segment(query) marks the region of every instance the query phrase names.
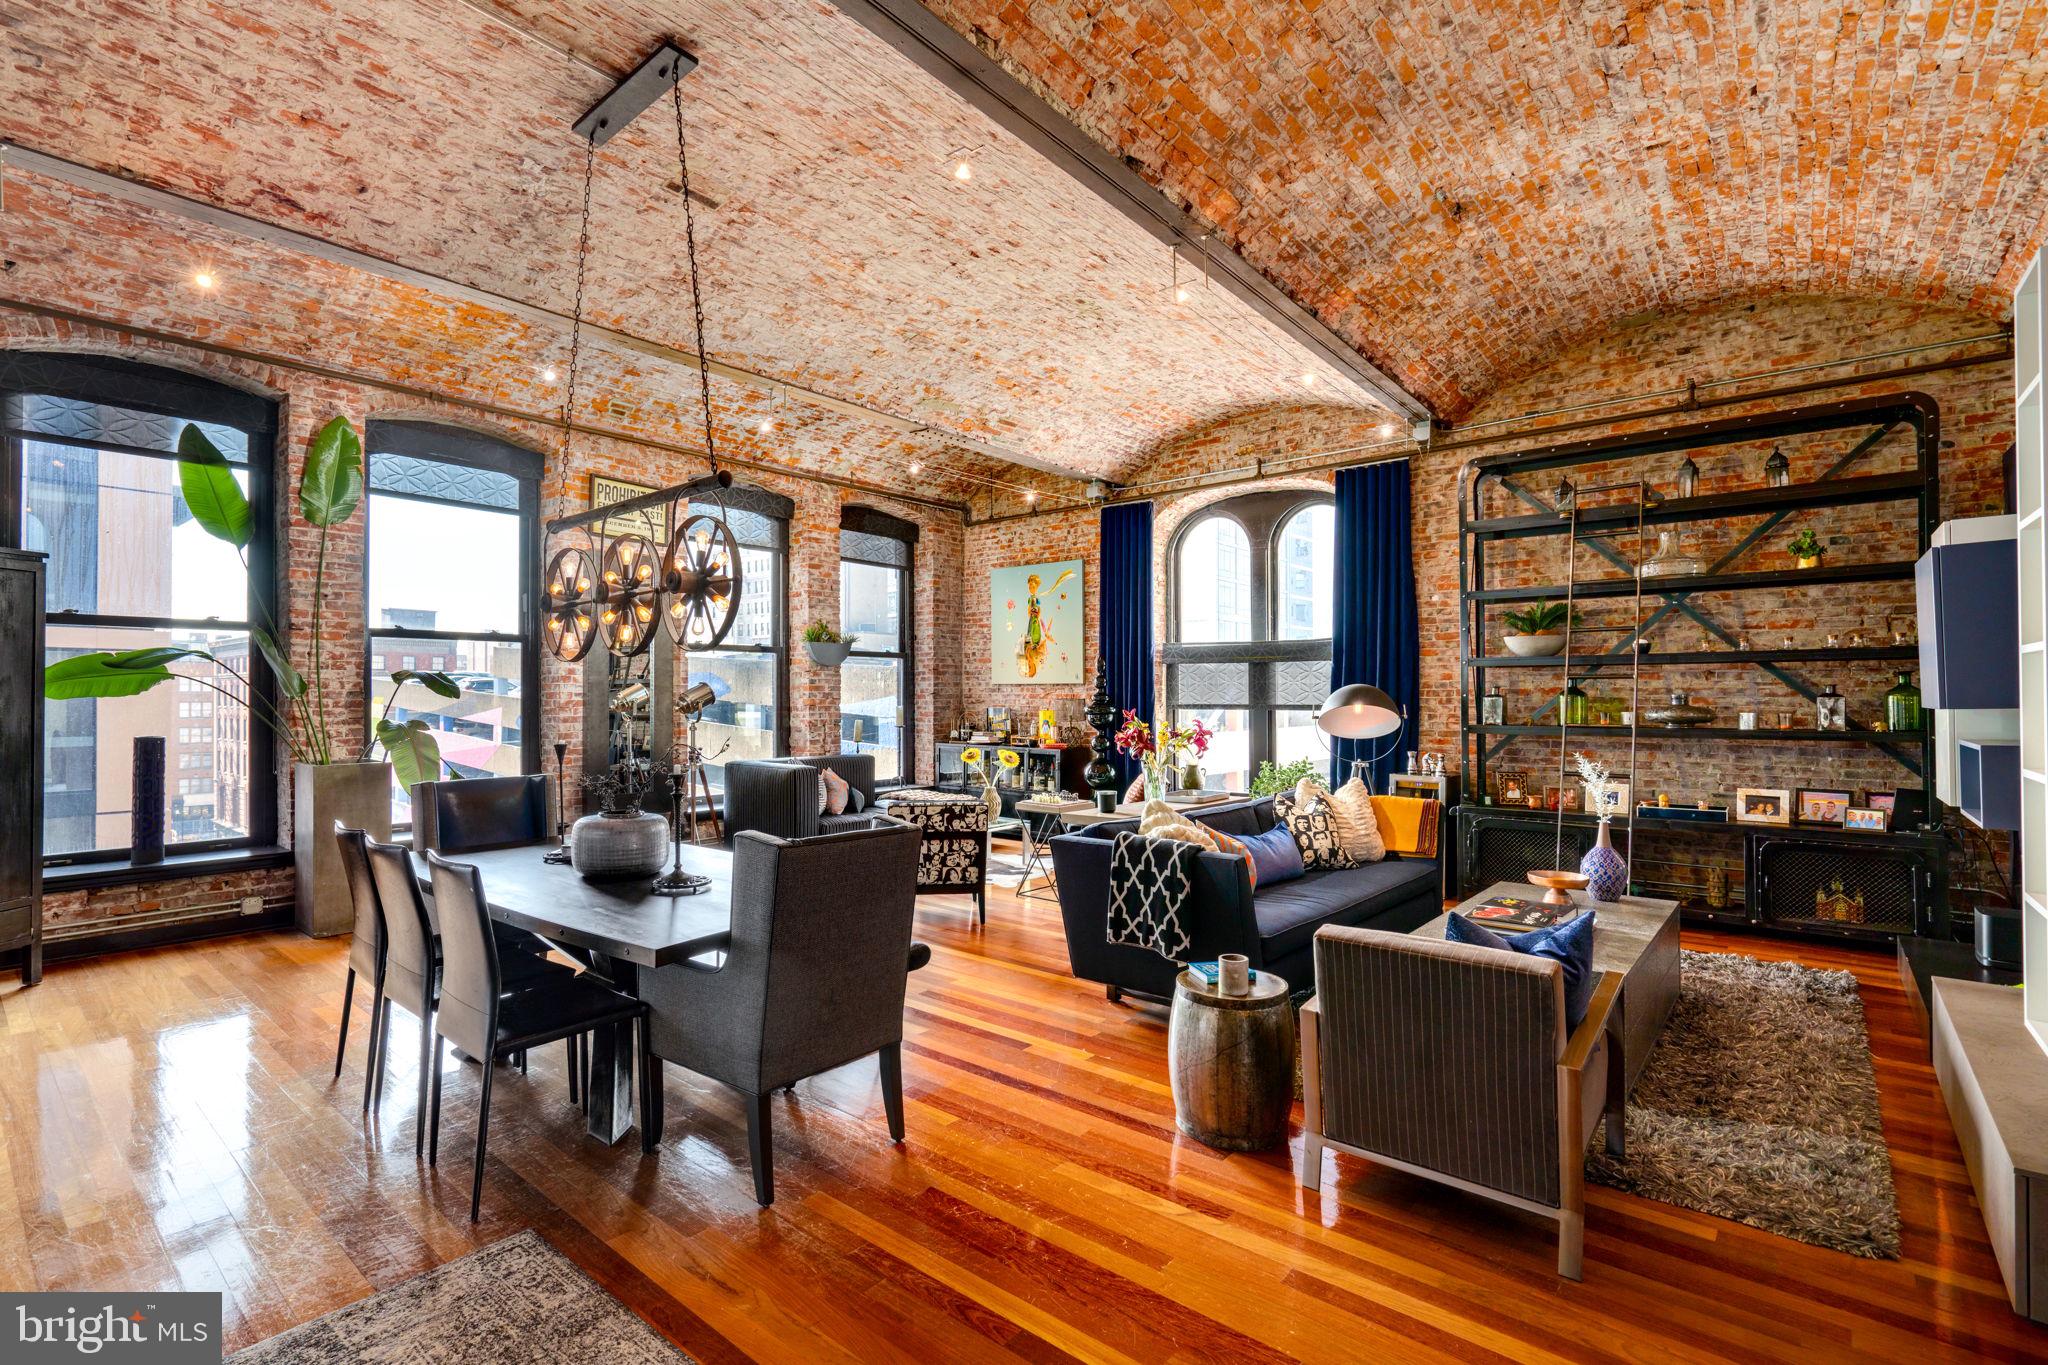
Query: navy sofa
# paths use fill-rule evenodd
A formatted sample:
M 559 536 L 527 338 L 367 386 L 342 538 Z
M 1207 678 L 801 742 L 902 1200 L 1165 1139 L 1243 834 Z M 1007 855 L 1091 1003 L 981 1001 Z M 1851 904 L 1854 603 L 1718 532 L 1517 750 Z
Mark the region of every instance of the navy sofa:
M 1413 930 L 1442 912 L 1440 861 L 1403 855 L 1353 869 L 1319 869 L 1254 892 L 1242 857 L 1206 852 L 1200 854 L 1182 921 L 1192 941 L 1188 960 L 1210 960 L 1225 952 L 1245 953 L 1254 969 L 1277 973 L 1295 990 L 1313 988 L 1313 940 L 1318 927 L 1335 924 L 1401 932 Z M 1072 971 L 1079 978 L 1103 983 L 1112 1001 L 1126 992 L 1161 999 L 1170 998 L 1179 967 L 1148 950 L 1106 941 L 1110 861 L 1116 834 L 1137 831 L 1136 819 L 1091 826 L 1053 838 L 1051 846 Z M 1270 797 L 1191 812 L 1194 821 L 1231 835 L 1263 832 L 1278 823 Z

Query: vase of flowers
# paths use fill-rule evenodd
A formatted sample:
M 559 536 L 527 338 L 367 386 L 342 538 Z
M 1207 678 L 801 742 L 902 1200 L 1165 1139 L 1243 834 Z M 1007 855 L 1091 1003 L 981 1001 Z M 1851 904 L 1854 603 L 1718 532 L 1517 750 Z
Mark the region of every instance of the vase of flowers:
M 997 782 L 997 770 L 1013 771 L 1021 766 L 1022 758 L 1017 751 L 1006 748 L 996 749 L 992 763 L 988 754 L 978 747 L 971 747 L 962 751 L 961 758 L 964 766 L 973 770 L 982 782 L 981 800 L 987 809 L 991 820 L 1001 819 L 1003 814 L 1001 793 Z
M 1199 720 L 1184 726 L 1171 726 L 1164 723 L 1149 724 L 1127 709 L 1123 714 L 1123 723 L 1115 738 L 1115 747 L 1127 757 L 1137 760 L 1142 768 L 1146 801 L 1163 799 L 1182 755 L 1204 756 L 1214 733 Z M 1186 767 L 1195 769 L 1191 761 Z
M 1610 833 L 1614 796 L 1618 791 L 1606 766 L 1581 753 L 1576 756 L 1576 765 L 1584 787 L 1587 808 L 1598 815 L 1597 841 L 1582 859 L 1579 871 L 1587 878 L 1587 892 L 1594 901 L 1615 903 L 1627 893 L 1628 871 L 1626 862 L 1612 845 Z

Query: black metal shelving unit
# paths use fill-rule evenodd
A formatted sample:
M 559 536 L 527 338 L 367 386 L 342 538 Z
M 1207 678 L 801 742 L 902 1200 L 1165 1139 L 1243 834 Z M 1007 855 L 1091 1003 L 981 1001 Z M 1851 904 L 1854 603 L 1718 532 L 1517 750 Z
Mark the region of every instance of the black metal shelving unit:
M 1810 701 L 1817 691 L 1788 669 L 1804 662 L 1914 662 L 1916 647 L 1889 645 L 1812 648 L 1740 649 L 1737 638 L 1688 603 L 1698 593 L 1748 593 L 1910 580 L 1938 522 L 1939 411 L 1929 396 L 1903 392 L 1549 446 L 1472 460 L 1464 469 L 1460 502 L 1460 725 L 1468 801 L 1459 810 L 1460 887 L 1469 895 L 1533 850 L 1539 832 L 1546 866 L 1553 844 L 1573 858 L 1590 843 L 1597 825 L 1592 816 L 1477 804 L 1490 787 L 1488 765 L 1512 739 L 1586 734 L 1654 745 L 1686 745 L 1717 741 L 1873 745 L 1891 754 L 1924 785 L 1934 765 L 1933 734 L 1923 731 L 1620 727 L 1482 723 L 1477 709 L 1493 669 L 1524 677 L 1554 670 L 1560 681 L 1608 669 L 1745 666 L 1759 669 Z M 1740 840 L 1744 878 L 1741 904 L 1686 906 L 1688 913 L 1725 922 L 1836 935 L 1893 937 L 1903 933 L 1946 934 L 1946 849 L 1938 834 L 1924 829 L 1852 834 L 1830 829 L 1656 820 L 1624 832 L 1661 841 Z M 1489 548 L 1527 538 L 1556 536 L 1589 546 L 1627 574 L 1569 584 L 1574 599 L 1634 597 L 1659 606 L 1658 620 L 1681 612 L 1729 648 L 1634 654 L 1628 635 L 1598 654 L 1526 658 L 1485 654 L 1488 610 L 1497 604 L 1565 599 L 1567 584 L 1489 584 Z M 1838 431 L 1853 441 L 1823 478 L 1796 484 L 1558 511 L 1529 476 L 1719 446 Z M 1913 504 L 1918 532 L 1911 558 L 1800 569 L 1742 570 L 1734 564 L 1794 511 L 1879 504 Z M 1631 563 L 1598 535 L 1752 517 L 1762 519 L 1702 574 L 1636 578 Z M 1818 918 L 1786 900 L 1812 891 L 1828 902 L 1832 880 L 1844 873 L 1871 881 L 1863 890 L 1868 919 Z M 1895 430 L 1913 435 L 1915 464 L 1909 471 L 1858 475 L 1853 467 Z M 1531 508 L 1527 514 L 1488 517 L 1481 513 L 1497 490 Z

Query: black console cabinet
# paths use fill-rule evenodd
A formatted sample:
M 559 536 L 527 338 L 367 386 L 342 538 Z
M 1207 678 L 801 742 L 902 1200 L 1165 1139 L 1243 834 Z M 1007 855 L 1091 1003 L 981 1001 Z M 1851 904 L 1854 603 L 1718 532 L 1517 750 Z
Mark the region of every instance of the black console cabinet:
M 41 677 L 45 651 L 44 618 L 44 556 L 39 553 L 0 548 L 0 637 L 8 646 L 0 655 L 0 809 L 8 813 L 0 822 L 0 962 L 19 963 L 25 985 L 36 985 L 42 976 L 42 830 L 44 706 Z

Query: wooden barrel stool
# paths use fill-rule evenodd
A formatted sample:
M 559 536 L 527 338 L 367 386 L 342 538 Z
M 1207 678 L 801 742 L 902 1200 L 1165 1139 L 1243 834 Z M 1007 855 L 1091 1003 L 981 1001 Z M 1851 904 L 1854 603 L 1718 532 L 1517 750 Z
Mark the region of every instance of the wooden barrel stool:
M 1261 970 L 1245 996 L 1227 997 L 1184 970 L 1178 977 L 1170 1015 L 1168 1063 L 1179 1131 L 1209 1146 L 1226 1151 L 1261 1151 L 1285 1141 L 1294 1092 L 1297 1029 L 1285 979 Z

